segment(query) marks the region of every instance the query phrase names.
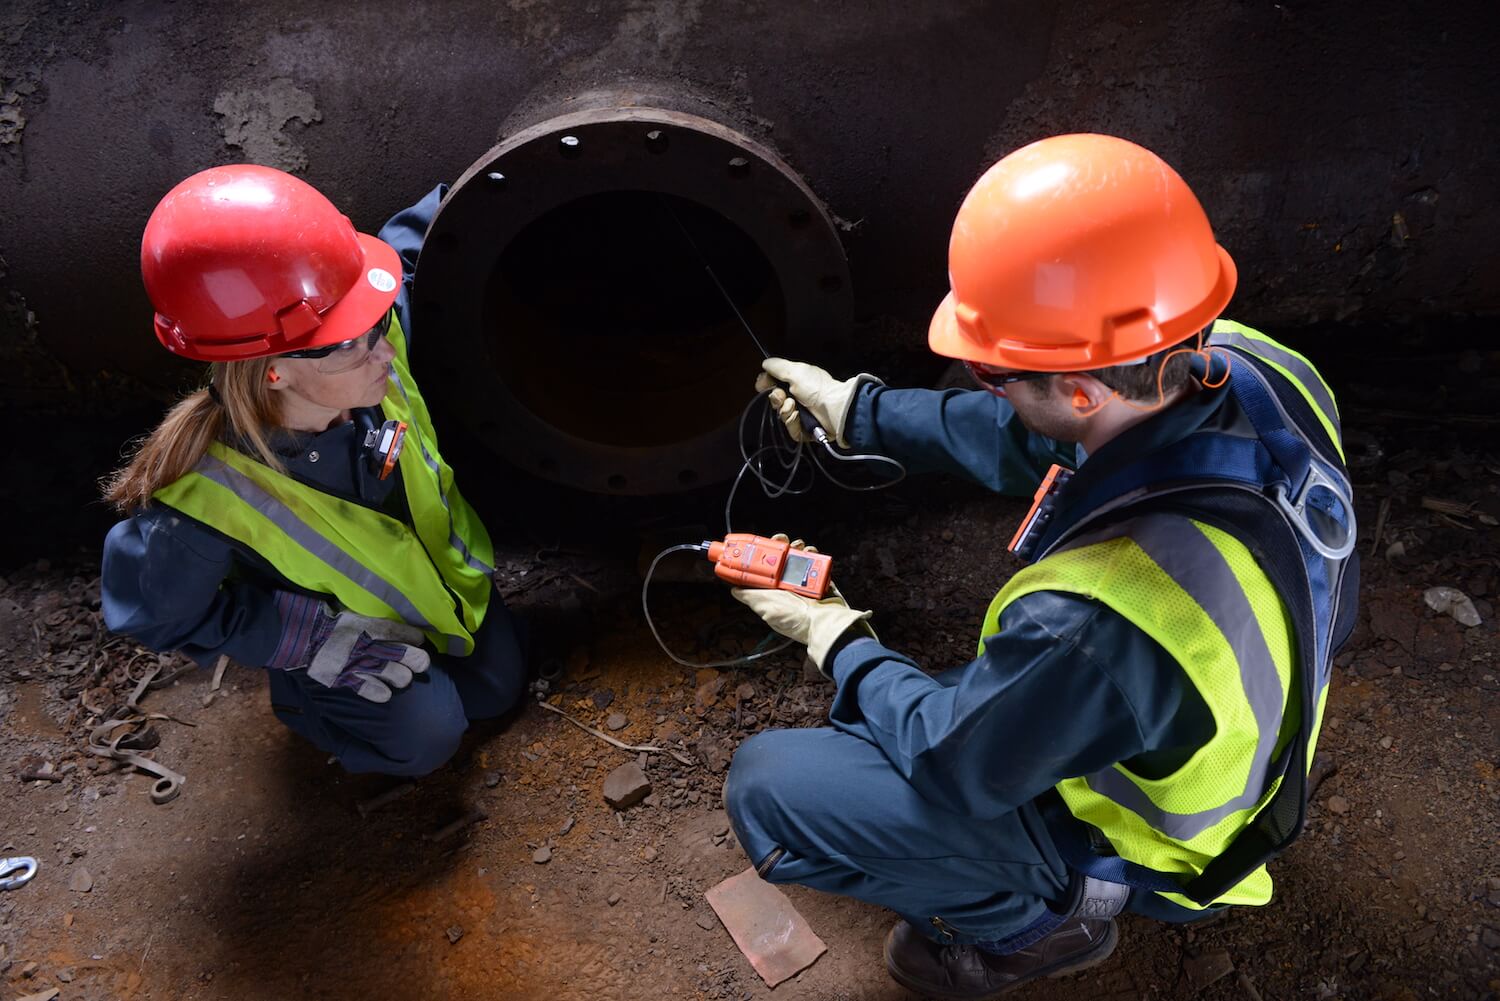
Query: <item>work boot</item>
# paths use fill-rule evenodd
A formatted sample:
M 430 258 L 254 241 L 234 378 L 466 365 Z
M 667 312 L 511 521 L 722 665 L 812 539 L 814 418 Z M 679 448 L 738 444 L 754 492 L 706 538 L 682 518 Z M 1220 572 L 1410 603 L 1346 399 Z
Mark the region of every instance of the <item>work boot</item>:
M 944 999 L 980 999 L 994 996 L 1037 978 L 1060 976 L 1099 964 L 1113 952 L 1119 936 L 1114 920 L 1073 918 L 1065 922 L 1045 938 L 1028 947 L 1004 956 L 973 945 L 943 945 L 930 939 L 905 920 L 898 921 L 886 938 L 885 953 L 888 971 L 897 982 L 911 991 Z

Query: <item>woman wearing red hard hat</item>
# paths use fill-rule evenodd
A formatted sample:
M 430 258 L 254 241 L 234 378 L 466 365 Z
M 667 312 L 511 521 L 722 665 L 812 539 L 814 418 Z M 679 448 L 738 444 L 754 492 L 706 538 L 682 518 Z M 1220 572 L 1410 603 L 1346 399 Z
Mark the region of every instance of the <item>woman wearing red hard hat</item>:
M 357 231 L 327 198 L 306 183 L 277 169 L 231 164 L 196 173 L 168 192 L 150 217 L 142 240 L 142 273 L 155 312 L 155 336 L 172 353 L 211 364 L 206 386 L 179 402 L 106 486 L 106 498 L 127 516 L 107 537 L 100 584 L 107 625 L 158 650 L 176 650 L 204 664 L 226 654 L 241 664 L 269 669 L 273 710 L 284 723 L 354 771 L 421 776 L 451 757 L 469 721 L 504 714 L 524 691 L 526 673 L 514 620 L 493 592 L 489 534 L 455 485 L 408 364 L 402 259 L 389 243 Z M 399 216 L 387 229 L 404 241 L 412 235 Z

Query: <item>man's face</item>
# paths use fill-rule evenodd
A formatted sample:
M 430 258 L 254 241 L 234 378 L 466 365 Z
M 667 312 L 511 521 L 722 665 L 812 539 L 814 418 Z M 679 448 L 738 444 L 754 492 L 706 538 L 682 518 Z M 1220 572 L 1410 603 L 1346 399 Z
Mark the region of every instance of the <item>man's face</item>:
M 1029 430 L 1061 442 L 1077 442 L 1082 440 L 1086 422 L 1072 407 L 1073 380 L 1067 375 L 1016 372 L 980 363 L 969 363 L 975 377 L 992 392 L 1005 398 L 1010 402 L 1018 417 Z
M 1072 399 L 1072 389 L 1065 376 L 1054 375 L 1045 379 L 1015 383 L 1009 389 L 1007 396 L 1018 417 L 1029 430 L 1060 442 L 1075 443 L 1083 440 L 1088 421 L 1074 410 Z

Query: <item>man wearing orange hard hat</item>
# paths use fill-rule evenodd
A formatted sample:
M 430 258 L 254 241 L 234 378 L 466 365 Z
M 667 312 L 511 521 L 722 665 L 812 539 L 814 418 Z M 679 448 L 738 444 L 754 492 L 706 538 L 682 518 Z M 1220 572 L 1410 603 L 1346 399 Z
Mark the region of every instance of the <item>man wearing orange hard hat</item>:
M 884 905 L 901 915 L 884 946 L 889 973 L 908 989 L 943 998 L 978 998 L 1099 963 L 1115 948 L 1121 909 L 1179 922 L 1271 899 L 1267 863 L 1298 835 L 1305 815 L 1306 780 L 1334 655 L 1353 627 L 1357 581 L 1354 518 L 1334 396 L 1308 360 L 1252 329 L 1218 317 L 1235 289 L 1236 271 L 1189 187 L 1159 156 L 1125 139 L 1089 134 L 1048 137 L 1008 155 L 983 175 L 959 208 L 950 243 L 950 289 L 929 326 L 932 350 L 965 361 L 980 390 L 892 390 L 868 375 L 842 381 L 809 364 L 769 358 L 761 384 L 796 437 L 804 409 L 841 445 L 892 456 L 913 472 L 944 471 L 1035 501 L 1008 548 L 1027 564 L 1005 582 L 985 613 L 976 660 L 933 677 L 876 639 L 863 612 L 834 596 L 819 602 L 780 589 L 735 592 L 776 629 L 809 645 L 809 655 L 836 684 L 828 728 L 766 732 L 743 744 L 734 760 L 724 796 L 740 840 L 764 879 L 803 884 Z

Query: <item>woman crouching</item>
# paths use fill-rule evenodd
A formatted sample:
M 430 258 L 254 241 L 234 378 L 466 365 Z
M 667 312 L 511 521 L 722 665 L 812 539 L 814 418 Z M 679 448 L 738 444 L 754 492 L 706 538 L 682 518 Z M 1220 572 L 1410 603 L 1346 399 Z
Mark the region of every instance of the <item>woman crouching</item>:
M 356 229 L 326 198 L 304 182 L 275 169 L 236 164 L 202 171 L 171 190 L 152 213 L 143 238 L 142 268 L 160 342 L 177 355 L 211 363 L 206 387 L 181 400 L 105 487 L 105 497 L 127 517 L 107 535 L 100 583 L 106 625 L 159 651 L 178 651 L 206 665 L 225 653 L 241 665 L 267 667 L 276 717 L 353 771 L 421 776 L 451 758 L 469 721 L 501 715 L 518 701 L 527 679 L 514 620 L 493 591 L 489 535 L 454 483 L 408 363 L 402 260 L 391 246 Z

